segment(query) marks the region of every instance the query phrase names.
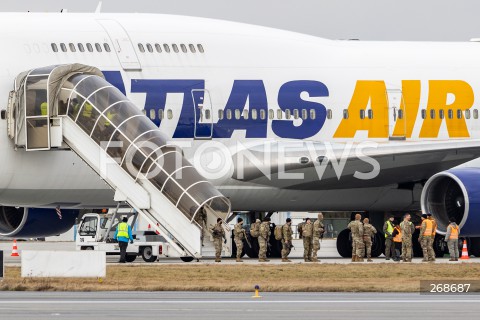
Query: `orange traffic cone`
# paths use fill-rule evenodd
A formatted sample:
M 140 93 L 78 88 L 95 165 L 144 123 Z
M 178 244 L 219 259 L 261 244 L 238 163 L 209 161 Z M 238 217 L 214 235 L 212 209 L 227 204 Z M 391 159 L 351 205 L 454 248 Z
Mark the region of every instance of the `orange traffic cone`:
M 460 259 L 462 260 L 466 260 L 470 259 L 469 256 L 467 246 L 466 240 L 464 240 L 463 243 L 462 254 Z
M 160 235 L 160 231 L 159 233 L 158 229 L 156 229 L 155 232 L 157 235 Z M 158 226 L 156 227 L 159 227 L 159 223 L 155 224 Z
M 151 225 L 149 223 L 147 229 L 150 230 L 151 230 Z
M 13 257 L 19 257 L 18 249 L 17 247 L 17 243 L 15 239 L 13 241 L 13 247 L 11 255 Z

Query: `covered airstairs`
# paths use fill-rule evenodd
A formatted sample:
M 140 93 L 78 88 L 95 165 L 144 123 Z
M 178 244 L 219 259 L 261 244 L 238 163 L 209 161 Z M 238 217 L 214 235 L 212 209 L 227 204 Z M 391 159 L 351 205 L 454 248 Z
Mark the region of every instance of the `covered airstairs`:
M 47 151 L 60 148 L 69 148 L 85 161 L 115 192 L 115 201 L 125 201 L 162 234 L 181 256 L 201 257 L 203 252 L 211 250 L 212 245 L 207 230 L 204 247 L 201 242 L 201 227 L 196 221 L 202 209 L 207 213 L 206 229 L 215 223 L 218 217 L 225 221 L 230 211 L 230 202 L 185 159 L 180 148 L 169 142 L 167 137 L 126 96 L 105 80 L 101 71 L 96 68 L 78 64 L 71 64 L 34 69 L 19 75 L 15 82 L 15 90 L 10 93 L 8 111 L 8 133 L 18 151 Z M 229 228 L 225 223 L 224 227 L 228 236 Z M 231 247 L 229 242 L 224 248 Z

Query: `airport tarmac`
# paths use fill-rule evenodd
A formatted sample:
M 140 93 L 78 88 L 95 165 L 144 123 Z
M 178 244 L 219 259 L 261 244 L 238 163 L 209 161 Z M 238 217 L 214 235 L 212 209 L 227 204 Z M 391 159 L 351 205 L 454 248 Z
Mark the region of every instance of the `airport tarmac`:
M 204 319 L 368 319 L 443 319 L 449 319 L 453 316 L 462 320 L 477 319 L 480 312 L 480 295 L 422 295 L 418 293 L 404 294 L 368 293 L 261 293 L 262 298 L 253 299 L 251 293 L 181 292 L 87 292 L 83 293 L 63 292 L 0 292 L 0 318 L 12 320 L 17 319 L 111 319 L 115 317 L 127 318 Z

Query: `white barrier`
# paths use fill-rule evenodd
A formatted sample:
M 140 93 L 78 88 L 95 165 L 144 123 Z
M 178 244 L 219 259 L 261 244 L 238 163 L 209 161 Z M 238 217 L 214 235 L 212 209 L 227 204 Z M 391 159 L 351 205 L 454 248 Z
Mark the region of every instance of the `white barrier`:
M 22 250 L 21 261 L 21 277 L 106 277 L 106 256 L 105 252 L 95 251 L 29 251 Z

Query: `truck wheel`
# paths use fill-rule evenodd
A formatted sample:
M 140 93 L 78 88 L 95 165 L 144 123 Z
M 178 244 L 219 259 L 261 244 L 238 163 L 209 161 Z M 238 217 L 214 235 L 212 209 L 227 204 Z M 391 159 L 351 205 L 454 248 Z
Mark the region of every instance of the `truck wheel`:
M 190 262 L 194 260 L 194 258 L 192 257 L 180 257 L 180 259 L 184 262 Z
M 135 261 L 137 256 L 135 255 L 128 255 L 127 253 L 126 257 L 126 261 L 129 262 L 133 262 Z
M 90 246 L 86 246 L 88 247 L 82 247 L 81 250 L 94 250 L 94 248 Z
M 156 261 L 157 257 L 152 254 L 152 247 L 148 246 L 147 247 L 143 247 L 142 252 L 142 257 L 145 262 L 152 262 Z

